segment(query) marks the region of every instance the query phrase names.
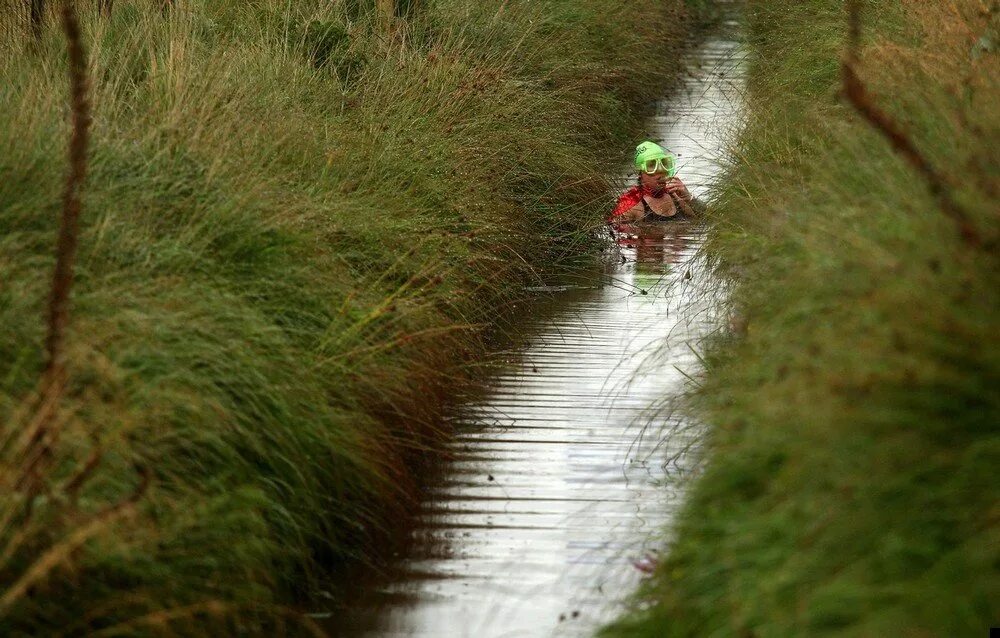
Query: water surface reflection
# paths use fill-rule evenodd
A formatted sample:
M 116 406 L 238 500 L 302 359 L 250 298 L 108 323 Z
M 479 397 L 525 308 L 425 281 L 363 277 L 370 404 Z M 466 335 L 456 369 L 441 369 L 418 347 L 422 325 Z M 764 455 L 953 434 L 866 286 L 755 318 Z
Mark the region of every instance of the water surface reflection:
M 697 341 L 714 328 L 712 295 L 717 288 L 699 253 L 703 233 L 697 223 L 675 222 L 618 233 L 608 272 L 595 281 L 553 295 L 546 312 L 529 312 L 523 319 L 525 343 L 515 351 L 497 355 L 513 362 L 490 378 L 480 393 L 457 406 L 450 418 L 457 433 L 448 465 L 426 491 L 407 555 L 393 565 L 388 581 L 369 591 L 349 621 L 352 635 L 461 637 L 587 635 L 614 616 L 653 561 L 680 500 L 700 427 L 662 408 L 688 389 L 688 377 L 698 373 Z M 687 89 L 661 107 L 652 122 L 666 146 L 681 156 L 680 175 L 696 195 L 704 197 L 717 171 L 712 160 L 722 148 L 721 122 L 732 122 L 740 105 L 732 84 L 739 76 L 735 42 L 712 37 L 689 57 Z

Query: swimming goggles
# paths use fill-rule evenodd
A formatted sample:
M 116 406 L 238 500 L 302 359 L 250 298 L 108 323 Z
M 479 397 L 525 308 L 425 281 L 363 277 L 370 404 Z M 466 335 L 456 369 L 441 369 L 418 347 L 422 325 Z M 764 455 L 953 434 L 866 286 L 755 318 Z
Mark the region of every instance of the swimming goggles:
M 649 159 L 645 161 L 642 168 L 644 172 L 651 175 L 660 172 L 665 172 L 672 177 L 675 173 L 675 167 L 673 157 L 664 157 L 666 158 Z

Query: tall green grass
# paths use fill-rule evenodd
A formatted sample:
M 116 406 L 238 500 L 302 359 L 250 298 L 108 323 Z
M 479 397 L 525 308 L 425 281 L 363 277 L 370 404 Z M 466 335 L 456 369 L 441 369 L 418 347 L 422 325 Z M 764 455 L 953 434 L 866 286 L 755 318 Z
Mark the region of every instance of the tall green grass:
M 938 204 L 925 180 L 838 93 L 847 32 L 843 2 L 752 0 L 746 8 L 751 65 L 748 126 L 736 142 L 713 222 L 709 249 L 720 276 L 734 280 L 732 328 L 709 347 L 705 384 L 692 406 L 709 424 L 706 466 L 678 523 L 671 552 L 643 592 L 638 609 L 606 633 L 610 636 L 979 636 L 1000 622 L 1000 534 L 996 469 L 1000 464 L 1000 281 L 996 250 L 1000 184 L 1000 86 L 997 82 L 999 13 L 974 0 L 864 4 L 859 74 L 879 105 L 899 124 L 913 144 L 950 183 L 951 196 L 967 211 L 984 245 L 970 245 Z
M 610 184 L 644 106 L 672 80 L 672 66 L 637 72 L 637 62 L 676 51 L 685 23 L 681 2 L 662 2 L 631 12 L 612 1 L 438 0 L 420 3 L 392 20 L 375 18 L 374 3 L 199 0 L 161 11 L 147 2 L 116 2 L 111 17 L 83 14 L 94 118 L 67 353 L 69 384 L 56 415 L 59 435 L 32 492 L 16 488 L 26 465 L 24 435 L 39 412 L 36 394 L 68 125 L 64 44 L 54 28 L 33 44 L 5 32 L 0 61 L 0 419 L 0 631 L 3 635 L 172 632 L 208 635 L 233 632 L 281 633 L 289 618 L 276 604 L 309 590 L 318 576 L 367 554 L 394 515 L 406 509 L 414 490 L 413 462 L 443 434 L 436 418 L 451 384 L 483 349 L 482 330 L 517 320 L 510 307 L 525 282 L 584 253 L 609 204 Z

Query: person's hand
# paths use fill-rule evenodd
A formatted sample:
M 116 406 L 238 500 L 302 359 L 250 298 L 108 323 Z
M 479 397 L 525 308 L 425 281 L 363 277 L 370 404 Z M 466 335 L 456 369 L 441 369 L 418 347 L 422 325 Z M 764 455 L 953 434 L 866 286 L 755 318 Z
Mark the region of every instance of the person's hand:
M 676 195 L 686 200 L 690 200 L 691 196 L 687 188 L 679 178 L 675 177 L 671 177 L 666 182 L 664 188 L 667 193 L 671 195 Z

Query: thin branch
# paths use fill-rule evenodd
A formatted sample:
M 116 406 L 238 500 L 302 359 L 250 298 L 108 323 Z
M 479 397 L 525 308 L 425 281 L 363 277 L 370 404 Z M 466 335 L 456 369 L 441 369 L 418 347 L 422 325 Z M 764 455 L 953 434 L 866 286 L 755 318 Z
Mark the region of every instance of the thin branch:
M 971 216 L 953 197 L 949 179 L 937 170 L 919 150 L 900 125 L 885 111 L 876 104 L 874 98 L 855 71 L 858 64 L 861 39 L 861 19 L 860 0 L 847 0 L 848 20 L 848 49 L 841 67 L 842 85 L 842 94 L 862 117 L 878 132 L 889 141 L 891 147 L 922 175 L 927 185 L 943 212 L 955 222 L 964 241 L 975 247 L 982 245 L 982 239 L 971 220 Z
M 86 58 L 81 39 L 80 31 L 73 2 L 68 0 L 62 5 L 62 21 L 68 47 L 71 96 L 72 132 L 69 147 L 69 168 L 64 189 L 61 221 L 56 250 L 56 259 L 48 317 L 48 333 L 46 341 L 47 361 L 45 371 L 46 385 L 60 386 L 64 382 L 65 371 L 64 350 L 65 332 L 68 321 L 68 303 L 73 280 L 73 266 L 77 248 L 81 206 L 80 193 L 86 174 L 86 157 L 89 133 L 90 111 L 87 96 Z
M 29 492 L 28 506 L 30 509 L 33 498 L 43 487 L 41 468 L 50 457 L 61 428 L 57 408 L 63 392 L 66 377 L 64 348 L 65 332 L 68 321 L 68 302 L 73 279 L 73 264 L 77 248 L 81 205 L 80 192 L 86 173 L 86 156 L 90 118 L 87 95 L 86 58 L 81 39 L 80 30 L 72 0 L 66 0 L 62 6 L 62 22 L 68 48 L 71 97 L 72 131 L 69 146 L 69 167 L 63 195 L 61 220 L 56 249 L 56 260 L 48 312 L 48 331 L 46 339 L 46 364 L 41 381 L 40 402 L 31 426 L 25 433 L 29 438 L 23 455 L 27 460 L 16 488 Z
M 86 461 L 76 473 L 66 484 L 64 491 L 75 504 L 80 489 L 100 463 L 103 455 L 103 450 L 99 445 L 95 445 Z

